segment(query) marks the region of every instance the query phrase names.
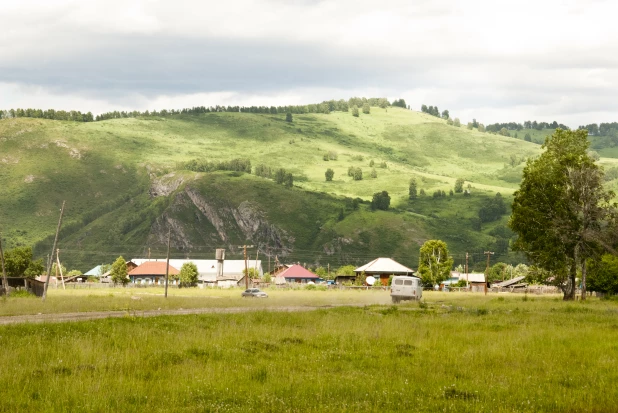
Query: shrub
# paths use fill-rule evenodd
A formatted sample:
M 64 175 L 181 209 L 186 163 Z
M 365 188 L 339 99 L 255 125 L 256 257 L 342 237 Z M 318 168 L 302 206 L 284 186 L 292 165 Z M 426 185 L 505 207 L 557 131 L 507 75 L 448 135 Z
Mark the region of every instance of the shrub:
M 332 181 L 334 176 L 334 171 L 330 168 L 328 168 L 325 173 L 326 182 L 327 181 Z

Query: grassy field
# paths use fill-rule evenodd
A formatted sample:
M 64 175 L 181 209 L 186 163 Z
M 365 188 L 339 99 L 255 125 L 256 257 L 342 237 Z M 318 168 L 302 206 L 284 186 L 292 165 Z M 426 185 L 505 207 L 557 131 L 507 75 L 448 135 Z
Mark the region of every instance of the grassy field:
M 616 302 L 592 300 L 585 303 L 564 303 L 557 297 L 526 297 L 519 295 L 484 295 L 449 293 L 426 293 L 425 304 L 375 305 L 318 310 L 310 313 L 275 313 L 262 311 L 240 314 L 111 319 L 87 322 L 0 327 L 0 346 L 4 349 L 0 383 L 0 411 L 244 411 L 323 411 L 572 412 L 614 412 L 618 389 L 614 384 L 618 378 L 618 306 Z M 334 292 L 315 291 L 308 294 L 313 303 Z M 373 302 L 379 293 L 352 292 Z M 278 305 L 280 298 L 274 297 L 262 302 Z

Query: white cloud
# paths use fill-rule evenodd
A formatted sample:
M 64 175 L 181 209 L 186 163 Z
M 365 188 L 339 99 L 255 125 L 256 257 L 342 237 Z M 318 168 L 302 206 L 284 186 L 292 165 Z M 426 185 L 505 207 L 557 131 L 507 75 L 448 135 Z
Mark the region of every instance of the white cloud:
M 230 2 L 108 0 L 76 1 L 23 0 L 0 5 L 0 78 L 5 81 L 0 107 L 74 105 L 83 110 L 134 109 L 253 102 L 257 104 L 305 103 L 310 101 L 351 96 L 367 90 L 394 98 L 402 96 L 417 109 L 421 103 L 436 104 L 463 119 L 474 117 L 487 122 L 551 118 L 570 125 L 618 119 L 618 107 L 613 98 L 618 93 L 618 29 L 613 21 L 618 8 L 613 1 L 554 0 L 474 1 L 437 0 L 430 2 L 354 0 L 328 1 L 239 0 Z

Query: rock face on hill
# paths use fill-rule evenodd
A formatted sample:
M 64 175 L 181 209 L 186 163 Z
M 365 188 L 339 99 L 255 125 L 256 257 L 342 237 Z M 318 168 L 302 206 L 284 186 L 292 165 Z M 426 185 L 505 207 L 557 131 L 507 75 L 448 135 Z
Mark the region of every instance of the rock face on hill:
M 168 208 L 152 225 L 149 242 L 155 244 L 166 244 L 168 227 L 171 231 L 171 244 L 174 249 L 188 252 L 198 250 L 203 251 L 204 247 L 225 248 L 232 251 L 246 243 L 255 245 L 261 253 L 267 253 L 271 255 L 286 256 L 293 250 L 294 238 L 284 230 L 268 221 L 264 212 L 255 204 L 248 200 L 235 204 L 210 194 L 204 194 L 180 177 L 176 177 L 171 174 L 162 179 L 153 181 L 150 192 L 151 196 L 171 196 L 173 199 Z

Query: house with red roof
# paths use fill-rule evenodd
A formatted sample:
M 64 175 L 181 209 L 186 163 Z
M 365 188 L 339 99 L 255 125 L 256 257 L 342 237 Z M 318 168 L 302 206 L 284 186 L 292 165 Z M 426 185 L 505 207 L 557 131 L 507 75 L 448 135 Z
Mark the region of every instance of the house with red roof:
M 287 283 L 302 283 L 315 282 L 319 280 L 319 276 L 309 271 L 300 265 L 295 264 L 277 274 L 276 279 L 276 283 L 279 284 L 283 279 Z
M 132 270 L 128 273 L 131 283 L 136 284 L 144 284 L 165 285 L 166 263 L 165 261 L 146 261 Z M 169 276 L 175 276 L 181 272 L 170 265 L 169 268 Z

